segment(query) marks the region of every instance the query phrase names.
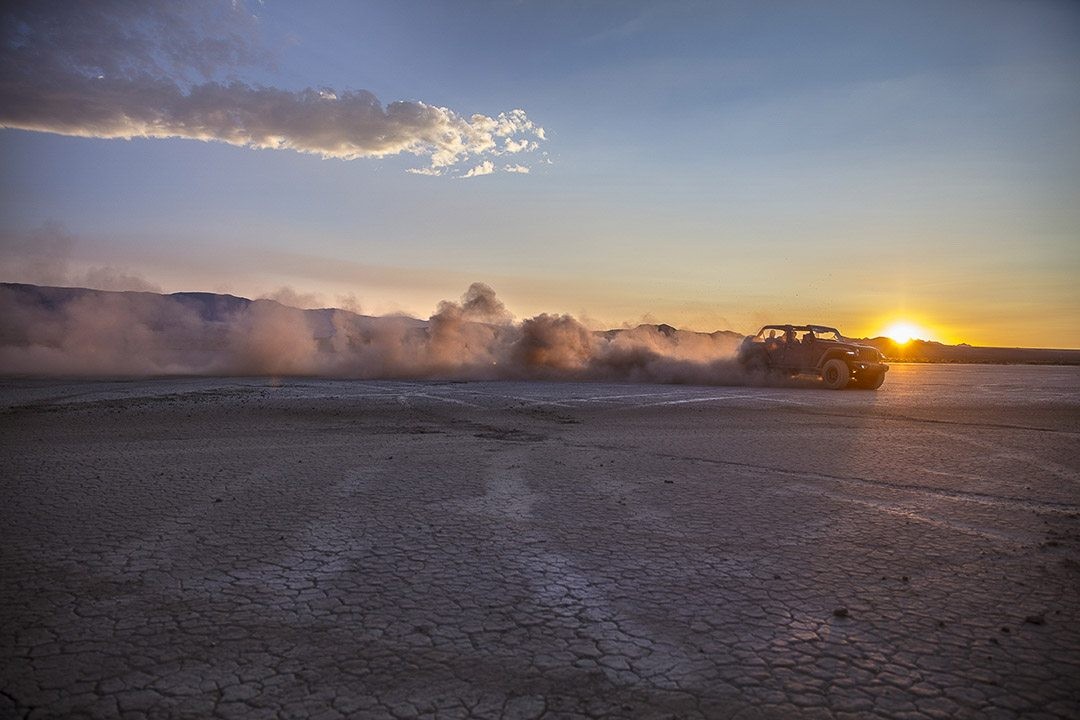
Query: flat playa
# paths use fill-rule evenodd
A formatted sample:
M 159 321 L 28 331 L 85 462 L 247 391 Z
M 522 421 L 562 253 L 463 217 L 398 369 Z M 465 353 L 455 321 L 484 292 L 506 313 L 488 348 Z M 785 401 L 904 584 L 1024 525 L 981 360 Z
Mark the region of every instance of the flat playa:
M 0 717 L 658 717 L 1080 718 L 1080 368 L 899 365 L 877 393 L 812 389 L 536 383 L 461 383 L 232 379 L 153 380 L 132 382 L 8 381 L 0 385 L 0 577 Z

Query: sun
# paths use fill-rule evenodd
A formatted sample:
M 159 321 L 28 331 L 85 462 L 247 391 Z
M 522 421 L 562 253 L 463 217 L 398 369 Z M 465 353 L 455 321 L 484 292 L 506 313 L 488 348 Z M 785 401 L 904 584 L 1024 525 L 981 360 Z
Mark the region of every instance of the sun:
M 905 321 L 896 321 L 887 327 L 882 334 L 900 344 L 905 344 L 914 339 L 928 339 L 929 333 L 915 324 Z

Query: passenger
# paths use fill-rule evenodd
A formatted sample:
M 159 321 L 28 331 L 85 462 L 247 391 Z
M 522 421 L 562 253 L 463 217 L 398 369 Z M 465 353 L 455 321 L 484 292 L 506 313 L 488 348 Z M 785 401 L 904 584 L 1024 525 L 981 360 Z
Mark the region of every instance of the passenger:
M 804 336 L 802 342 L 808 345 L 814 342 L 815 338 L 814 332 L 812 330 L 808 330 Z

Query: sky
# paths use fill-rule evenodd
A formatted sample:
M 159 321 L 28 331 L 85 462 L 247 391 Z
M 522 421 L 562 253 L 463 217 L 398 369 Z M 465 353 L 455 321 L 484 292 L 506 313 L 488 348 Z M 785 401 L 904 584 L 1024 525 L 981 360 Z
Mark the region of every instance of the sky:
M 119 289 L 196 290 L 275 298 L 300 306 L 340 306 L 369 314 L 404 313 L 424 318 L 477 280 L 489 284 L 516 317 L 570 312 L 595 329 L 661 321 L 687 329 L 752 332 L 765 323 L 832 324 L 853 337 L 874 336 L 903 320 L 928 339 L 984 345 L 1080 348 L 1080 4 L 1073 2 L 563 2 L 556 0 L 429 2 L 140 2 L 105 0 L 99 3 L 5 3 L 0 66 L 0 280 Z

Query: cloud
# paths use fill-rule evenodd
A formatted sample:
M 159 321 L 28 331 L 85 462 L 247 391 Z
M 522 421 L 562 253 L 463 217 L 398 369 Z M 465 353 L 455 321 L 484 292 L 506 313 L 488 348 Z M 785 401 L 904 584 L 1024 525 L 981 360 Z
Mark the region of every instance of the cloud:
M 416 100 L 382 103 L 371 91 L 318 88 L 291 90 L 246 83 L 234 75 L 245 66 L 270 62 L 258 38 L 258 22 L 241 2 L 129 2 L 109 0 L 93 3 L 16 3 L 3 14 L 0 53 L 0 127 L 92 138 L 185 138 L 262 149 L 282 149 L 345 160 L 409 154 L 426 159 L 429 166 L 410 171 L 430 175 L 460 174 L 459 165 L 483 156 L 534 150 L 545 134 L 520 108 L 494 115 L 464 114 Z
M 467 178 L 491 174 L 495 171 L 493 162 L 489 161 L 485 161 L 467 171 L 463 177 Z
M 504 165 L 504 171 L 512 173 L 527 174 L 530 172 L 530 168 L 526 166 L 518 164 L 512 165 Z

